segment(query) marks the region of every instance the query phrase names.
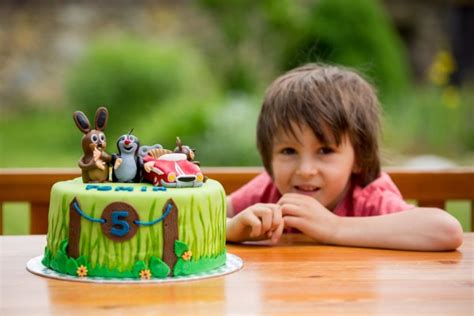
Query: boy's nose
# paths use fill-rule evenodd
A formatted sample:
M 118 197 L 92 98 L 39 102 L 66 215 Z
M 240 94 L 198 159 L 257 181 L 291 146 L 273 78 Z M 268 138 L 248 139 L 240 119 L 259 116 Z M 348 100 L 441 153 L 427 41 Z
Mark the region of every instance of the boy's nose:
M 309 177 L 314 176 L 318 174 L 318 168 L 317 164 L 313 161 L 309 160 L 302 160 L 300 163 L 296 172 L 297 175 L 304 177 Z

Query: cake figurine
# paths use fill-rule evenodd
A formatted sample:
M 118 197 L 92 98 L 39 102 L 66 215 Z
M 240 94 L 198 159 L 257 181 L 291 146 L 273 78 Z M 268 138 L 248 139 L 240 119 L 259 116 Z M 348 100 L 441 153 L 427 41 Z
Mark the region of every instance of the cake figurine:
M 196 163 L 198 166 L 200 162 L 194 161 L 195 155 L 195 149 L 193 149 L 186 145 L 183 145 L 179 137 L 176 137 L 176 147 L 174 150 L 175 153 L 182 153 L 186 155 L 187 160 Z
M 160 186 L 176 188 L 183 187 L 198 187 L 203 185 L 204 177 L 199 167 L 199 166 L 187 160 L 186 154 L 182 153 L 175 153 L 165 149 L 155 149 L 150 151 L 143 157 L 144 165 L 144 173 L 143 178 L 155 186 Z
M 139 139 L 135 136 L 131 134 L 133 129 L 129 133 L 119 137 L 117 144 L 118 154 L 112 155 L 112 160 L 111 162 L 113 167 L 112 172 L 112 182 L 137 183 L 141 181 L 143 162 L 142 158 L 137 154 L 140 147 Z
M 108 181 L 109 175 L 109 164 L 112 157 L 105 152 L 106 146 L 106 137 L 103 131 L 105 130 L 108 119 L 108 110 L 104 107 L 99 107 L 96 112 L 95 117 L 95 127 L 93 130 L 87 117 L 83 112 L 79 111 L 74 112 L 73 118 L 78 128 L 84 135 L 82 138 L 82 147 L 84 154 L 80 159 L 78 164 L 82 171 L 82 178 L 84 183 L 97 182 L 103 182 Z

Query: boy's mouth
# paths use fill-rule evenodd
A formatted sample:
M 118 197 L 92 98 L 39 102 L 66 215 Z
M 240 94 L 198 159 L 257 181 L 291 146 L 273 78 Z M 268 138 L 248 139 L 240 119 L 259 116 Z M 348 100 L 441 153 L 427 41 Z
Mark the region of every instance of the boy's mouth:
M 314 193 L 318 191 L 319 191 L 320 187 L 315 186 L 311 185 L 297 185 L 293 187 L 299 192 L 302 193 Z

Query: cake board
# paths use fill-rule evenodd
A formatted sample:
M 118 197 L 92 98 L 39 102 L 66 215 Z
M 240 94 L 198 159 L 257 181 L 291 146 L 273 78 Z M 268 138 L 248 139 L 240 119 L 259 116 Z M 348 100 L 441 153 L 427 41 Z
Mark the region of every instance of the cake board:
M 210 278 L 229 274 L 240 270 L 243 266 L 243 260 L 239 257 L 233 254 L 227 253 L 226 264 L 210 271 L 189 275 L 172 277 L 145 279 L 123 278 L 86 277 L 76 277 L 60 273 L 46 267 L 41 263 L 43 256 L 38 256 L 31 259 L 27 262 L 26 269 L 32 273 L 44 277 L 61 280 L 77 282 L 100 283 L 126 283 L 133 284 L 162 283 L 185 282 Z

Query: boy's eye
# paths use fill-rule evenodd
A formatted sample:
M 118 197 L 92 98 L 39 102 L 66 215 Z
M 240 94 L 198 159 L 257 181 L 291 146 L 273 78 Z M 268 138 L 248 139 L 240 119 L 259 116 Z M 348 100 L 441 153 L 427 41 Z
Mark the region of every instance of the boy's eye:
M 334 149 L 330 147 L 323 147 L 318 150 L 318 154 L 320 154 L 325 155 L 330 154 L 334 152 Z
M 296 150 L 292 148 L 283 148 L 280 152 L 282 153 L 280 154 L 287 155 L 291 155 L 296 153 Z

